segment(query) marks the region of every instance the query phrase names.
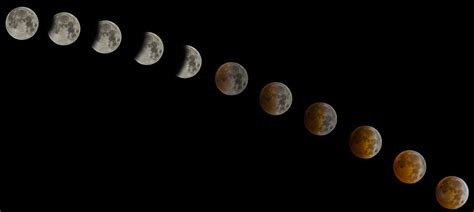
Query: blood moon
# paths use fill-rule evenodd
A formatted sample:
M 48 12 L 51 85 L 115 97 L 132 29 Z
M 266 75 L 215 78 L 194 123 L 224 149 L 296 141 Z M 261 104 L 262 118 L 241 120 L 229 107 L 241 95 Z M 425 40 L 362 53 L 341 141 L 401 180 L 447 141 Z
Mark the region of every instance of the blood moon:
M 397 178 L 402 182 L 408 184 L 412 184 L 416 183 L 421 180 L 424 176 L 427 168 L 425 159 L 421 154 L 413 150 L 405 150 L 397 155 L 394 161 L 393 166 L 394 173 Z
M 360 126 L 355 129 L 350 135 L 349 144 L 351 150 L 354 155 L 360 158 L 365 159 L 369 159 L 373 157 L 378 154 L 382 146 L 382 138 L 380 134 L 374 127 L 368 126 Z

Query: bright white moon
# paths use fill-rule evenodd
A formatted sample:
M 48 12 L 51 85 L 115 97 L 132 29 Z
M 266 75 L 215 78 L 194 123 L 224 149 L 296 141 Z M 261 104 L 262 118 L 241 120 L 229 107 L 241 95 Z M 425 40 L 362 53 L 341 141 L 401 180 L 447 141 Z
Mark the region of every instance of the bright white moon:
M 34 11 L 26 7 L 17 7 L 8 13 L 5 24 L 7 32 L 14 38 L 18 40 L 25 40 L 29 39 L 34 36 L 38 29 L 39 25 L 39 20 L 37 16 Z
M 141 50 L 140 50 L 135 58 L 135 59 L 139 64 L 146 65 L 151 65 L 159 61 L 164 51 L 164 46 L 162 41 L 160 37 L 157 35 L 151 32 L 146 32 Z
M 119 46 L 121 42 L 122 38 L 122 36 L 121 32 L 119 28 L 116 24 L 108 20 L 98 21 L 98 28 L 96 38 L 92 46 L 93 49 L 99 53 L 106 54 L 111 53 L 116 50 Z
M 55 43 L 59 45 L 64 46 L 69 45 L 73 43 L 78 39 L 81 29 L 80 24 L 77 18 L 73 15 L 69 13 L 65 12 L 57 13 L 53 18 L 52 26 L 48 34 L 51 40 Z
M 189 45 L 185 45 L 185 58 L 182 65 L 181 69 L 178 71 L 177 76 L 184 79 L 193 77 L 194 76 L 198 73 L 202 65 L 202 59 L 200 54 L 197 49 Z

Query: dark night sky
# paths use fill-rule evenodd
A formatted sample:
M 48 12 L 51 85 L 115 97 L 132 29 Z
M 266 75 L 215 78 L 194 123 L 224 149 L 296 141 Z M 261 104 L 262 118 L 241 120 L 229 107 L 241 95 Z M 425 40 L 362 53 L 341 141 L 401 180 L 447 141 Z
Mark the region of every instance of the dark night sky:
M 9 11 L 18 6 L 27 6 L 34 10 L 40 19 L 40 29 L 31 40 L 18 41 L 9 36 L 4 27 L 4 18 L 0 22 L 0 46 L 2 66 L 0 76 L 3 130 L 0 145 L 0 210 L 4 212 L 37 209 L 57 210 L 74 208 L 127 209 L 217 209 L 222 210 L 259 208 L 264 209 L 319 210 L 329 206 L 333 212 L 348 208 L 357 211 L 410 210 L 415 207 L 427 211 L 444 211 L 435 200 L 434 190 L 437 183 L 444 176 L 457 175 L 473 187 L 472 121 L 471 86 L 472 36 L 463 11 L 451 10 L 443 5 L 334 5 L 291 5 L 274 3 L 265 7 L 230 0 L 207 9 L 195 3 L 173 1 L 173 5 L 164 3 L 160 6 L 143 6 L 147 1 L 136 0 L 111 6 L 105 3 L 75 3 L 63 1 L 2 1 L 0 5 L 0 17 L 5 18 Z M 312 136 L 303 126 L 303 114 L 307 106 L 318 101 L 328 102 L 336 109 L 339 119 L 335 131 L 324 137 Z M 406 149 L 416 150 L 425 157 L 428 168 L 425 176 L 418 184 L 406 185 L 398 182 L 391 171 L 394 156 Z M 248 87 L 241 95 L 231 97 L 221 94 L 214 85 L 214 73 L 220 65 L 229 61 L 239 62 L 247 69 L 250 80 Z M 265 114 L 258 104 L 258 94 L 265 84 L 273 81 L 283 82 L 293 91 L 294 103 L 286 114 L 276 117 Z M 383 149 L 375 158 L 368 160 L 357 159 L 349 150 L 348 138 L 352 130 L 361 125 L 371 125 L 379 130 L 383 138 Z M 80 38 L 71 46 L 62 47 L 52 43 L 47 34 L 53 14 L 64 11 L 72 13 L 79 19 L 82 29 Z M 91 47 L 98 20 L 109 19 L 121 28 L 124 40 L 117 51 L 107 55 L 98 54 Z M 153 66 L 139 66 L 133 59 L 140 46 L 144 31 L 151 31 L 162 37 L 165 47 L 163 58 Z M 183 80 L 174 75 L 183 57 L 183 44 L 195 46 L 203 56 L 203 68 L 194 78 Z M 471 198 L 460 211 L 473 211 L 474 203 Z

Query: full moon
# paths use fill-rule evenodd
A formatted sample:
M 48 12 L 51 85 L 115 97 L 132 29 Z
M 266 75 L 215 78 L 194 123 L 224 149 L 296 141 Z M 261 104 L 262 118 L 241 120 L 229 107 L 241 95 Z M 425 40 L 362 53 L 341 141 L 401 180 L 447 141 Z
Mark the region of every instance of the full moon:
M 185 45 L 185 58 L 182 65 L 181 69 L 178 71 L 177 76 L 184 79 L 193 77 L 194 76 L 198 73 L 202 65 L 202 59 L 200 53 L 193 47 L 189 45 Z
M 305 112 L 304 119 L 304 125 L 308 131 L 315 135 L 322 136 L 326 135 L 333 131 L 336 126 L 337 122 L 337 116 L 336 112 L 332 106 L 326 103 L 320 102 L 313 104 L 309 106 Z
M 215 78 L 215 82 L 217 87 L 223 94 L 230 95 L 238 95 L 244 91 L 248 83 L 248 77 L 246 69 L 241 65 L 237 63 L 233 62 L 227 62 L 219 67 L 216 73 Z
M 285 84 L 278 82 L 271 82 L 263 87 L 260 93 L 260 99 L 259 97 L 260 104 L 263 110 L 267 113 L 271 115 L 280 115 L 286 112 L 290 107 L 292 103 L 292 94 L 289 88 Z
M 99 53 L 103 54 L 107 54 L 112 52 L 116 50 L 119 46 L 121 42 L 122 36 L 121 32 L 118 26 L 114 23 L 110 21 L 106 20 L 103 20 L 98 22 L 98 26 L 97 33 L 95 40 L 92 46 L 93 49 Z
M 398 154 L 394 161 L 393 166 L 394 172 L 396 177 L 402 182 L 408 184 L 412 184 L 416 183 L 422 179 L 425 174 L 427 168 L 425 160 L 423 156 L 419 153 L 415 151 L 411 150 L 406 150 Z
M 378 154 L 382 146 L 382 138 L 379 132 L 374 128 L 370 126 L 360 126 L 354 130 L 350 136 L 349 143 L 350 148 L 353 154 L 358 157 L 364 159 L 369 159 L 373 157 Z
M 162 41 L 160 37 L 157 35 L 151 32 L 145 32 L 144 36 L 144 40 L 142 46 L 135 59 L 139 64 L 146 65 L 151 65 L 159 61 L 163 54 L 164 50 L 164 46 Z
M 62 12 L 54 15 L 52 25 L 50 31 L 47 33 L 52 41 L 57 44 L 63 46 L 69 45 L 73 43 L 78 39 L 81 29 L 80 24 L 77 18 L 73 15 L 66 12 Z
M 443 207 L 447 209 L 457 209 L 463 206 L 467 202 L 469 194 L 469 190 L 467 185 L 464 180 L 456 176 L 447 176 L 440 181 L 437 185 L 436 190 L 436 198 L 439 204 Z
M 38 29 L 39 25 L 39 20 L 37 16 L 34 11 L 26 7 L 17 7 L 9 12 L 7 16 L 5 24 L 7 32 L 14 38 L 18 40 L 26 40 L 34 36 Z

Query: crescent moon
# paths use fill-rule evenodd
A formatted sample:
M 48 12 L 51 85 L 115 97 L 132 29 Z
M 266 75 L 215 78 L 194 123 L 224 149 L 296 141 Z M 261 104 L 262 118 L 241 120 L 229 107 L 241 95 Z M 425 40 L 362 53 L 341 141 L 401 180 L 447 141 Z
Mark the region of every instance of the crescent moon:
M 99 53 L 104 54 L 108 54 L 114 52 L 120 45 L 122 39 L 122 35 L 119 27 L 114 23 L 110 21 L 106 20 L 103 20 L 98 22 L 98 26 L 97 35 L 94 42 L 92 46 L 93 49 Z
M 180 70 L 178 71 L 177 76 L 184 79 L 193 77 L 194 76 L 199 72 L 202 65 L 202 59 L 200 54 L 197 49 L 189 45 L 185 45 L 185 58 L 182 65 Z
M 164 46 L 162 41 L 160 37 L 157 35 L 151 32 L 146 32 L 144 36 L 144 40 L 141 48 L 136 57 L 135 56 L 135 61 L 142 65 L 151 65 L 159 61 L 163 54 L 164 50 Z

